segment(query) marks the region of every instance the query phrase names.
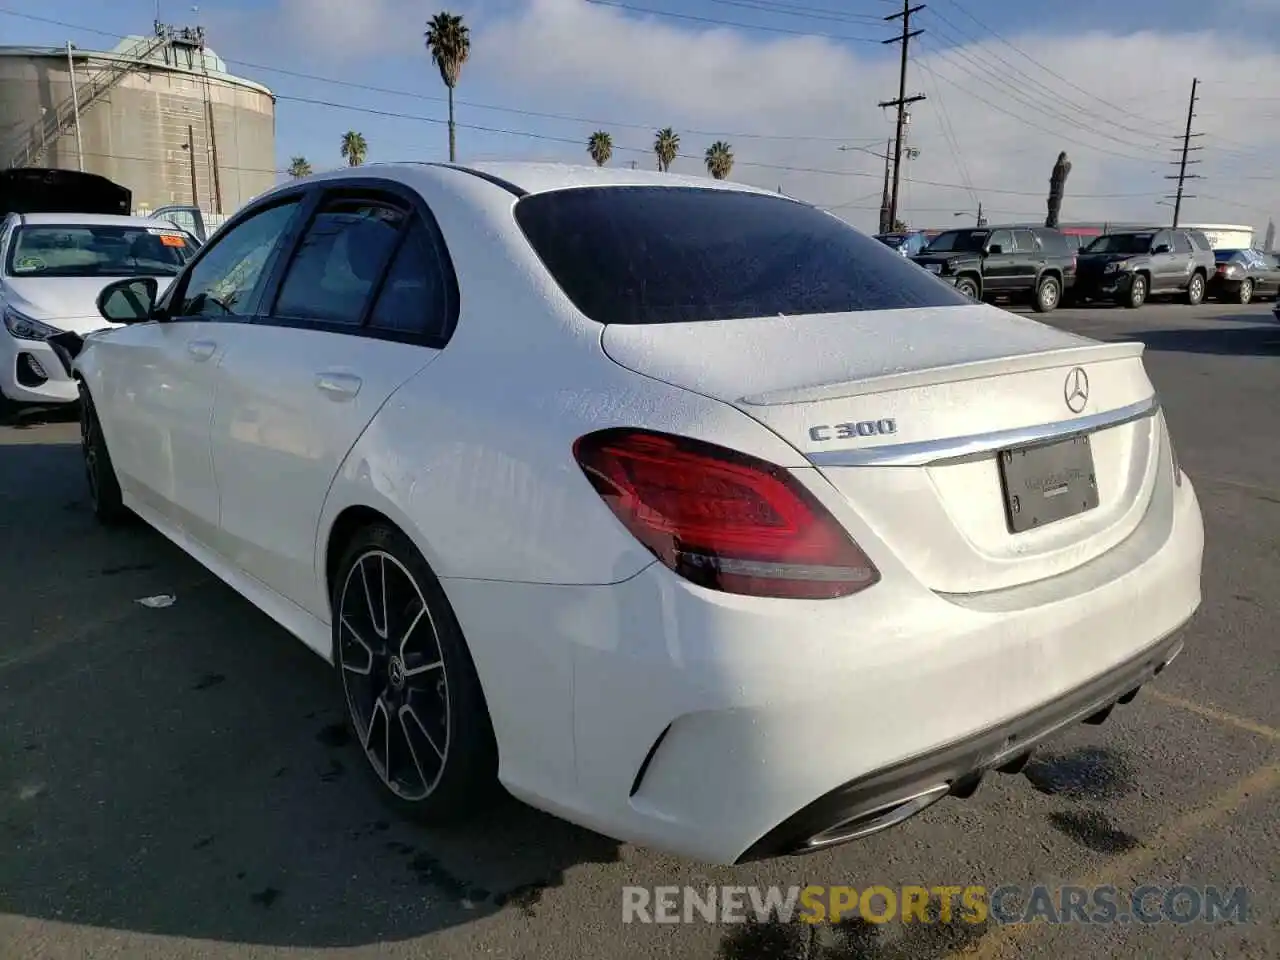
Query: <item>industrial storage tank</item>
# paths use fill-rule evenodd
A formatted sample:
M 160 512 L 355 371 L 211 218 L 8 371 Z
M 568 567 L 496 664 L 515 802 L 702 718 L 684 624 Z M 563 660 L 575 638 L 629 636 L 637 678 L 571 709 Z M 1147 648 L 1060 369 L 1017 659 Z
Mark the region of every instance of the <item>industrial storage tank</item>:
M 79 169 L 106 177 L 131 189 L 137 211 L 193 202 L 210 215 L 229 214 L 275 184 L 275 99 L 266 86 L 229 74 L 225 62 L 206 46 L 202 28 L 175 28 L 157 23 L 153 36 L 130 36 L 109 52 L 64 48 L 0 47 L 0 167 L 33 166 Z

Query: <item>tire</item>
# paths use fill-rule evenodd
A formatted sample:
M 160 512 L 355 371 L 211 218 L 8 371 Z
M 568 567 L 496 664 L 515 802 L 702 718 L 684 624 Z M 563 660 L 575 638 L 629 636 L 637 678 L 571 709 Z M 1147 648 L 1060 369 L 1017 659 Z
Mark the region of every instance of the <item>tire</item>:
M 1203 302 L 1205 294 L 1206 285 L 1204 275 L 1196 271 L 1192 276 L 1187 290 L 1185 294 L 1185 300 L 1188 305 L 1197 306 Z
M 388 524 L 375 524 L 360 530 L 346 547 L 332 586 L 333 659 L 348 725 L 367 762 L 361 764 L 374 781 L 382 800 L 402 815 L 430 824 L 460 820 L 482 808 L 485 801 L 499 795 L 496 741 L 478 676 L 458 623 L 436 576 L 408 538 Z
M 116 526 L 126 522 L 132 518 L 132 514 L 123 503 L 121 491 L 97 413 L 88 390 L 82 382 L 78 382 L 80 397 L 80 423 L 81 443 L 93 514 L 98 522 L 106 526 Z
M 1251 303 L 1253 296 L 1253 283 L 1251 279 L 1246 278 L 1241 283 L 1235 297 L 1235 302 L 1243 305 Z
M 1033 309 L 1040 314 L 1050 312 L 1058 306 L 1061 299 L 1061 284 L 1054 276 L 1045 276 L 1039 281 L 1033 300 Z
M 956 285 L 957 291 L 975 301 L 980 299 L 978 284 L 973 278 L 966 276 L 957 280 Z
M 1146 301 L 1148 289 L 1148 282 L 1145 275 L 1138 274 L 1133 277 L 1128 294 L 1121 298 L 1121 304 L 1128 308 L 1136 309 L 1141 307 Z

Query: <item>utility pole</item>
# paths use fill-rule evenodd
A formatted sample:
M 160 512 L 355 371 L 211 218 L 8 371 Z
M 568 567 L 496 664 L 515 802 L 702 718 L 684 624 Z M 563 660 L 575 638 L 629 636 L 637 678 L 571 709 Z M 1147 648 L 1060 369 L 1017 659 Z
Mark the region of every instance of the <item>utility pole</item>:
M 84 154 L 80 116 L 80 109 L 73 51 L 73 46 L 69 40 L 66 45 L 69 76 L 72 96 L 79 171 L 84 173 Z
M 887 141 L 885 154 L 884 179 L 880 212 L 879 232 L 883 234 L 891 232 L 893 227 L 892 210 L 892 204 L 890 192 L 890 165 L 892 141 Z
M 1182 199 L 1194 199 L 1194 195 L 1184 197 L 1184 186 L 1186 180 L 1202 179 L 1199 175 L 1186 173 L 1187 166 L 1201 161 L 1188 159 L 1189 152 L 1204 149 L 1199 146 L 1191 147 L 1191 140 L 1204 135 L 1200 133 L 1191 133 L 1197 99 L 1198 78 L 1193 78 L 1184 134 L 1182 140 L 1180 161 L 1175 161 L 1180 167 L 1177 175 L 1166 175 L 1165 179 L 1177 180 L 1176 196 L 1165 198 L 1174 200 L 1174 209 L 1172 227 L 1178 228 Z
M 910 40 L 922 34 L 923 30 L 910 30 L 911 15 L 925 9 L 924 3 L 912 7 L 909 0 L 903 0 L 902 12 L 883 17 L 887 22 L 902 18 L 902 31 L 900 36 L 881 42 L 885 44 L 902 43 L 898 97 L 894 100 L 879 102 L 881 108 L 892 106 L 897 108 L 896 134 L 894 144 L 893 179 L 889 210 L 889 228 L 893 229 L 897 222 L 901 164 L 906 110 L 909 104 L 927 99 L 922 93 L 908 98 L 906 94 L 906 82 Z
M 192 125 L 188 125 L 188 145 L 190 164 L 190 173 L 192 202 L 192 206 L 199 207 L 198 196 L 194 133 Z

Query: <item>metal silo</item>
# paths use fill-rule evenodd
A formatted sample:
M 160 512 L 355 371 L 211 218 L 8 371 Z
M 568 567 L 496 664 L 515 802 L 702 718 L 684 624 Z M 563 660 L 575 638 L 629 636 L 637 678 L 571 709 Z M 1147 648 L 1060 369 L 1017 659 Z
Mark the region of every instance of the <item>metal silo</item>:
M 206 45 L 202 29 L 176 28 L 157 23 L 153 36 L 131 36 L 107 52 L 62 48 L 0 47 L 0 166 L 41 166 L 83 170 L 107 177 L 133 190 L 135 208 L 142 210 L 195 202 L 209 214 L 229 214 L 276 182 L 274 98 L 266 86 L 229 74 L 225 63 Z

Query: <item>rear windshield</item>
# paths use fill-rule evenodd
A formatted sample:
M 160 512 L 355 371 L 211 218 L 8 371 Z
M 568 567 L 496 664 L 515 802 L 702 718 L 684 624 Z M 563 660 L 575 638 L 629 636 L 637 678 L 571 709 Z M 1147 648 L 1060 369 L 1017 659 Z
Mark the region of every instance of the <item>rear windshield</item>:
M 531 195 L 516 203 L 515 216 L 527 239 L 562 289 L 583 314 L 601 324 L 652 324 L 970 304 L 967 298 L 889 248 L 824 211 L 783 197 L 707 188 L 630 186 L 575 188 Z
M 5 265 L 6 274 L 16 277 L 73 277 L 176 276 L 193 252 L 193 246 L 185 234 L 178 230 L 135 226 L 76 225 L 38 226 L 27 225 L 16 229 Z
M 1146 232 L 1142 233 L 1104 235 L 1097 238 L 1084 250 L 1088 253 L 1109 253 L 1136 254 L 1149 252 L 1155 233 Z
M 1215 252 L 1215 258 L 1217 262 L 1225 262 L 1235 259 L 1246 260 L 1245 252 L 1241 250 L 1221 249 Z

